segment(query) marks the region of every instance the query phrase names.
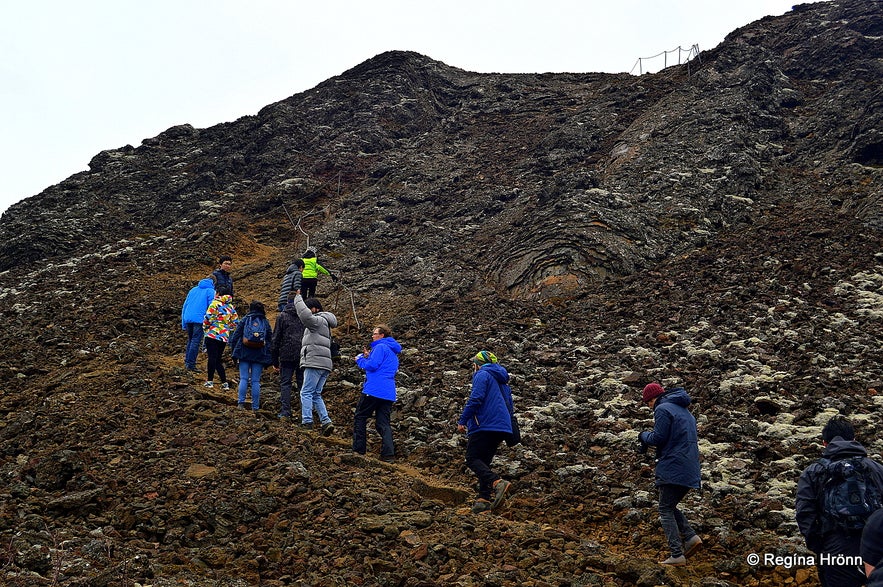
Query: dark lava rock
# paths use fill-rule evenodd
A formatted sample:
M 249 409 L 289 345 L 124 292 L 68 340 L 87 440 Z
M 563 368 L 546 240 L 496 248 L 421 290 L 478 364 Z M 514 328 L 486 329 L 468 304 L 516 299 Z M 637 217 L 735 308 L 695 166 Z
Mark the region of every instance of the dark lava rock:
M 1 581 L 8 585 L 702 585 L 814 584 L 813 569 L 748 566 L 747 553 L 805 554 L 794 522 L 793 499 L 797 475 L 819 452 L 819 429 L 836 412 L 850 416 L 873 456 L 880 456 L 883 293 L 880 102 L 883 25 L 880 1 L 838 0 L 807 5 L 738 29 L 699 61 L 639 77 L 602 74 L 476 74 L 408 52 L 387 52 L 315 87 L 233 122 L 201 130 L 183 124 L 134 146 L 103 150 L 84 171 L 8 209 L 0 220 L 0 316 L 27 329 L 0 329 L 0 539 L 6 547 Z M 179 304 L 221 253 L 233 255 L 238 306 L 260 299 L 273 308 L 282 272 L 309 242 L 341 281 L 318 284 L 322 303 L 338 316 L 343 355 L 324 393 L 338 432 L 327 439 L 275 419 L 279 375 L 267 371 L 258 417 L 236 410 L 235 391 L 210 390 L 183 368 Z M 706 545 L 685 570 L 659 568 L 666 549 L 654 509 L 653 463 L 633 450 L 636 432 L 652 425 L 652 414 L 637 403 L 641 386 L 652 380 L 688 388 L 699 424 L 704 488 L 684 502 Z M 481 347 L 494 351 L 510 371 L 525 444 L 501 449 L 496 468 L 513 483 L 513 493 L 499 514 L 476 516 L 468 510 L 474 491 L 454 422 L 469 390 L 469 357 Z M 371 436 L 367 458 L 351 454 L 349 436 L 363 375 L 352 362 L 376 322 L 388 322 L 404 347 L 394 423 L 398 462 L 377 460 L 378 438 Z

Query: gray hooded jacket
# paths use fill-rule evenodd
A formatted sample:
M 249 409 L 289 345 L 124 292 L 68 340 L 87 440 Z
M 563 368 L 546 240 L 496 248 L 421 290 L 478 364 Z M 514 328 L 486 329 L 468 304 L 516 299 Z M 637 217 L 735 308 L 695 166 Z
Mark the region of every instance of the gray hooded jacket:
M 334 368 L 331 353 L 331 329 L 337 326 L 337 319 L 333 313 L 324 311 L 313 314 L 303 301 L 302 296 L 296 294 L 294 302 L 298 317 L 305 327 L 302 342 L 300 364 L 300 368 L 312 368 L 330 371 Z

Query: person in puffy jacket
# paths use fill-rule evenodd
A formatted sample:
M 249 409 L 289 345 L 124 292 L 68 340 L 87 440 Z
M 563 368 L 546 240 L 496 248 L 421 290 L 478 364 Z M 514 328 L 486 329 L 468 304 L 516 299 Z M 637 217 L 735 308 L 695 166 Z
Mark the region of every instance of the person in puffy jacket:
M 253 412 L 257 413 L 260 405 L 260 380 L 264 367 L 272 365 L 272 330 L 270 324 L 265 315 L 265 307 L 260 301 L 251 301 L 247 315 L 240 320 L 236 330 L 230 339 L 230 345 L 232 349 L 232 357 L 239 362 L 238 408 L 244 408 L 248 387 L 251 387 L 252 407 Z
M 337 318 L 333 313 L 324 311 L 320 302 L 314 298 L 303 300 L 299 292 L 295 292 L 294 304 L 298 317 L 305 327 L 301 348 L 300 365 L 304 372 L 301 390 L 301 427 L 311 429 L 313 425 L 313 412 L 318 415 L 323 436 L 328 436 L 334 432 L 334 427 L 322 397 L 324 385 L 334 366 L 331 351 L 331 329 L 337 326 Z
M 304 261 L 301 259 L 295 259 L 288 267 L 284 275 L 281 283 L 280 292 L 278 299 L 278 311 L 283 312 L 286 306 L 293 297 L 293 292 L 301 289 L 302 285 L 302 274 L 304 267 Z
M 366 380 L 354 415 L 353 451 L 359 454 L 366 454 L 367 419 L 372 416 L 375 418 L 375 428 L 381 438 L 380 458 L 384 461 L 393 461 L 395 454 L 392 431 L 390 423 L 392 407 L 396 399 L 396 389 L 395 378 L 399 365 L 398 355 L 402 349 L 401 345 L 393 338 L 391 328 L 385 324 L 379 324 L 373 328 L 371 348 L 364 347 L 362 353 L 355 357 L 356 364 L 366 372 Z
M 337 276 L 332 273 L 318 263 L 315 249 L 311 247 L 305 251 L 302 259 L 304 266 L 302 273 L 302 288 L 303 299 L 315 298 L 319 272 L 331 277 L 332 281 L 336 282 L 338 280 Z
M 231 290 L 226 286 L 216 286 L 216 295 L 206 312 L 203 321 L 207 358 L 207 380 L 203 386 L 213 388 L 213 380 L 216 370 L 220 378 L 223 390 L 229 389 L 222 357 L 230 336 L 236 328 L 239 320 L 238 315 L 232 301 Z
M 458 431 L 467 433 L 468 437 L 465 459 L 467 467 L 477 476 L 479 485 L 478 498 L 472 508 L 473 513 L 482 513 L 496 508 L 502 503 L 511 484 L 503 479 L 489 467 L 500 445 L 512 432 L 510 407 L 512 403 L 511 391 L 508 385 L 509 375 L 493 353 L 483 349 L 472 358 L 473 374 L 471 392 L 458 421 Z
M 214 280 L 210 278 L 206 278 L 199 281 L 197 285 L 190 289 L 182 306 L 182 329 L 187 332 L 188 339 L 185 354 L 185 368 L 189 371 L 197 371 L 196 364 L 200 347 L 203 340 L 203 320 L 209 306 L 215 297 Z
M 682 387 L 666 391 L 660 384 L 653 382 L 644 387 L 641 401 L 648 404 L 654 415 L 654 429 L 638 434 L 643 453 L 648 445 L 656 447 L 655 481 L 659 494 L 659 518 L 670 548 L 670 557 L 660 564 L 672 566 L 686 566 L 686 557 L 694 553 L 703 543 L 677 506 L 691 488 L 698 489 L 701 481 L 696 420 L 687 409 L 692 400 Z

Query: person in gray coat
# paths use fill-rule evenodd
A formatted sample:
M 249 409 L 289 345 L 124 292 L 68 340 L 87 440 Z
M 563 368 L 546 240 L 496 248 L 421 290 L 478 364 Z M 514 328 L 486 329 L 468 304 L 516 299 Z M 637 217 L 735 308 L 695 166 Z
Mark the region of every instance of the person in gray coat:
M 331 329 L 337 326 L 337 319 L 334 313 L 323 311 L 320 301 L 314 298 L 303 300 L 299 291 L 295 291 L 294 304 L 298 317 L 304 326 L 304 333 L 301 347 L 300 366 L 303 370 L 303 384 L 301 388 L 301 426 L 305 428 L 313 428 L 313 412 L 315 411 L 319 418 L 322 434 L 327 436 L 333 433 L 334 427 L 322 397 L 324 385 L 333 367 L 331 348 Z

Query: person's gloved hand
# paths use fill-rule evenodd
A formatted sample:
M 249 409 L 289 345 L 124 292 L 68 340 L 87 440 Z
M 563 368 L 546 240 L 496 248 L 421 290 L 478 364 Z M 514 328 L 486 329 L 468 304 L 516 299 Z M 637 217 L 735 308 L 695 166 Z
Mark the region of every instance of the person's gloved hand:
M 638 449 L 637 448 L 639 454 L 646 454 L 648 450 L 649 445 L 645 442 L 644 437 L 645 432 L 639 432 L 638 436 L 638 440 L 639 444 Z

